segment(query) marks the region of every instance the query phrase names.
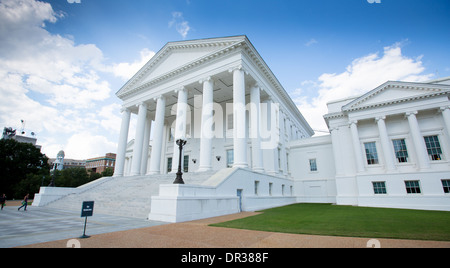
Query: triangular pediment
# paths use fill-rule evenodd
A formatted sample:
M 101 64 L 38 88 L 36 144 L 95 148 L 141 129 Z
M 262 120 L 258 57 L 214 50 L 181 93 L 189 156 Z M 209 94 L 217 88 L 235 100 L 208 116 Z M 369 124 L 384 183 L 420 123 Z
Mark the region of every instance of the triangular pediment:
M 217 38 L 196 40 L 173 42 L 168 43 L 151 59 L 144 65 L 142 69 L 121 88 L 116 94 L 116 95 L 120 97 L 125 95 L 134 89 L 151 83 L 166 76 L 183 71 L 218 54 L 222 51 L 228 51 L 237 44 L 241 43 L 248 38 L 245 36 L 237 36 L 233 37 Z
M 375 107 L 383 106 L 395 103 L 399 103 L 441 95 L 450 93 L 450 86 L 446 85 L 442 85 L 425 83 L 399 82 L 389 81 L 354 100 L 342 107 L 342 111 L 347 111 L 358 110 Z

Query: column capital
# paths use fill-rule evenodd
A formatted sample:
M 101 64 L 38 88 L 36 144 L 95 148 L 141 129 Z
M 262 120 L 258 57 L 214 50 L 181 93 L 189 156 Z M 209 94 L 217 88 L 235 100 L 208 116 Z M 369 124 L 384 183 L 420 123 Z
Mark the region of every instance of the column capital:
M 210 76 L 208 76 L 199 80 L 199 83 L 202 84 L 206 82 L 214 82 L 214 79 Z
M 254 89 L 258 88 L 256 89 L 262 90 L 262 88 L 258 82 L 256 82 L 252 84 L 251 83 L 250 88 L 256 88 Z
M 229 73 L 233 73 L 233 72 L 238 70 L 242 71 L 246 74 L 248 75 L 249 74 L 247 70 L 244 68 L 242 64 L 239 64 L 239 65 L 229 68 Z
M 181 87 L 174 90 L 175 93 L 183 92 L 187 92 L 189 90 L 184 86 Z
M 165 96 L 164 95 L 160 95 L 158 96 L 153 98 L 154 101 L 157 101 L 161 99 L 165 99 Z
M 405 115 L 407 117 L 411 116 L 412 115 L 417 115 L 418 113 L 418 111 L 408 111 L 410 112 L 406 112 Z
M 143 102 L 138 102 L 140 103 L 136 104 L 136 107 L 143 106 L 147 108 L 148 104 L 146 102 L 142 101 Z
M 381 120 L 383 120 L 383 122 L 386 118 L 386 116 L 377 116 L 379 117 L 375 117 L 375 121 L 377 122 Z
M 339 130 L 339 127 L 331 127 L 329 130 L 331 134 L 334 132 Z
M 130 109 L 128 107 L 122 106 L 120 110 L 120 113 L 129 112 L 130 112 Z
M 353 120 L 349 121 L 348 125 L 350 126 L 355 125 L 357 126 L 358 122 L 357 120 Z
M 450 106 L 444 106 L 439 108 L 439 112 L 444 112 L 446 110 L 450 109 Z

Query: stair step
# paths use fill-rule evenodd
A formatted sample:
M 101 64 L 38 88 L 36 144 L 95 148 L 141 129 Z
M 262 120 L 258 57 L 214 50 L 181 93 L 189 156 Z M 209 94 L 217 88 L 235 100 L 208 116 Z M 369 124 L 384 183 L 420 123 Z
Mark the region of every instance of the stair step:
M 94 213 L 133 217 L 146 219 L 151 210 L 151 197 L 159 195 L 159 186 L 162 184 L 172 184 L 176 176 L 175 174 L 166 174 L 162 175 L 103 178 L 97 181 L 81 186 L 78 193 L 69 195 L 47 205 L 47 207 L 58 208 L 70 210 L 81 210 L 82 201 L 95 201 Z M 201 184 L 208 180 L 216 172 L 207 172 L 203 173 L 187 173 L 182 176 L 186 184 Z

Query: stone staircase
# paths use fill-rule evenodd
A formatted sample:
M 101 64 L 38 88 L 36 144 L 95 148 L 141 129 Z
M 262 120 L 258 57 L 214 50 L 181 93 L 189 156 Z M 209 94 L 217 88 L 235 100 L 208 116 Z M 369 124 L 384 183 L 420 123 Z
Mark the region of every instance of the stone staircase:
M 98 181 L 77 188 L 77 192 L 64 197 L 46 205 L 46 207 L 70 210 L 81 212 L 81 208 L 83 201 L 95 201 L 94 209 L 94 213 L 122 216 L 146 219 L 151 209 L 151 197 L 159 195 L 159 186 L 162 184 L 172 184 L 176 176 L 175 174 L 165 174 L 163 175 L 153 175 L 141 176 L 104 178 Z M 202 173 L 189 173 L 183 174 L 183 178 L 186 184 L 201 185 L 216 173 L 214 172 L 206 172 Z

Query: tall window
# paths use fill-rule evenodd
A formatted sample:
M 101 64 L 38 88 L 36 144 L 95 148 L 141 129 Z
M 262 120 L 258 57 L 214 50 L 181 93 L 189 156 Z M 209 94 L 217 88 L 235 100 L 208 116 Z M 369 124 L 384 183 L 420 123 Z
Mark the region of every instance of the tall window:
M 399 139 L 397 140 L 393 140 L 393 144 L 396 158 L 397 158 L 398 163 L 403 163 L 408 162 L 408 154 L 406 144 L 404 139 Z
M 442 151 L 438 137 L 439 136 L 426 136 L 428 137 L 424 137 L 428 153 L 430 160 L 434 161 L 438 160 L 442 160 Z
M 405 181 L 406 190 L 408 194 L 420 194 L 421 192 L 419 181 Z
M 372 165 L 377 164 L 379 163 L 378 158 L 376 146 L 376 143 L 374 142 L 370 142 L 368 143 L 364 143 L 366 155 L 368 165 Z
M 385 182 L 372 182 L 373 186 L 374 194 L 385 194 L 387 193 L 386 188 Z
M 445 193 L 450 193 L 450 180 L 442 180 L 443 189 Z
M 191 138 L 191 124 L 186 124 L 186 131 L 185 135 L 186 133 L 186 138 L 189 138 L 187 139 Z
M 282 149 L 278 148 L 278 165 L 279 171 L 282 171 L 281 160 L 281 150 Z
M 175 129 L 171 127 L 169 131 L 169 141 L 174 141 L 175 131 Z
M 311 159 L 309 160 L 310 166 L 310 170 L 311 172 L 315 172 L 319 169 L 317 169 L 317 164 L 316 159 Z
M 189 155 L 185 155 L 184 157 L 183 166 L 183 171 L 184 173 L 188 173 L 189 171 L 189 157 L 190 159 Z
M 169 157 L 167 160 L 167 173 L 170 173 L 172 170 L 172 159 L 173 161 L 172 157 Z
M 254 181 L 254 191 L 255 195 L 258 195 L 259 193 L 259 181 Z
M 233 149 L 225 151 L 227 152 L 227 167 L 229 168 L 233 167 L 234 161 L 234 150 Z
M 227 117 L 227 130 L 232 130 L 234 127 L 234 114 L 228 114 Z

